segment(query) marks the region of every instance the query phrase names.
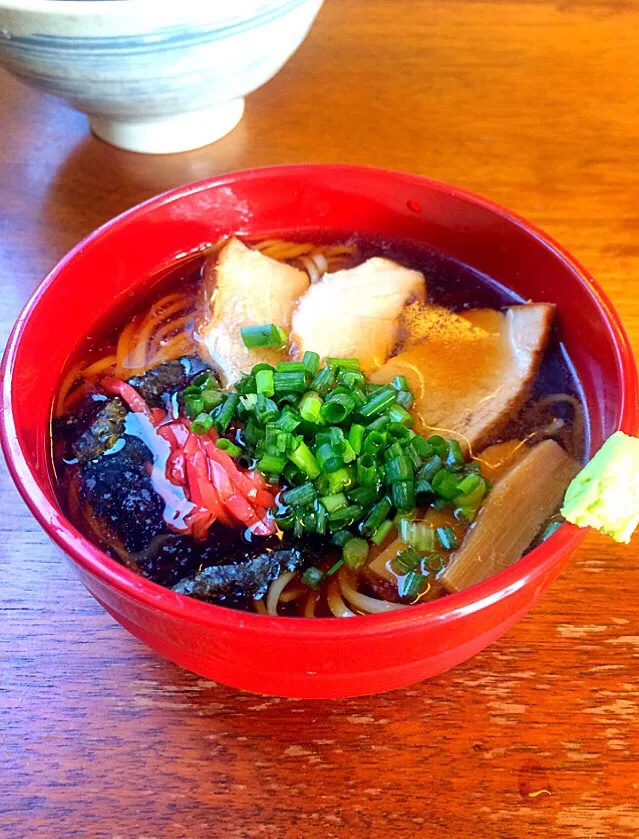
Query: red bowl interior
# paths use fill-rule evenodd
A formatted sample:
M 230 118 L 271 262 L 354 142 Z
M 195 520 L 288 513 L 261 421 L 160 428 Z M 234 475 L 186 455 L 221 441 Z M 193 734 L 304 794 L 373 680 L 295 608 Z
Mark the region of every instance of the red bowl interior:
M 279 695 L 325 697 L 372 693 L 408 684 L 453 666 L 491 643 L 528 611 L 560 571 L 584 533 L 568 524 L 511 568 L 466 591 L 404 611 L 349 620 L 274 618 L 239 612 L 190 600 L 133 574 L 89 543 L 64 516 L 55 499 L 50 468 L 49 421 L 53 397 L 65 363 L 107 312 L 143 288 L 147 278 L 176 259 L 230 232 L 253 236 L 287 232 L 295 236 L 320 229 L 415 239 L 467 264 L 529 299 L 556 303 L 560 331 L 584 390 L 593 451 L 617 428 L 633 434 L 637 428 L 637 370 L 627 338 L 612 305 L 586 272 L 561 248 L 523 220 L 489 202 L 458 189 L 407 174 L 351 166 L 309 165 L 271 168 L 234 173 L 174 190 L 151 200 L 109 222 L 77 246 L 37 289 L 17 322 L 6 349 L 3 366 L 2 441 L 9 467 L 22 495 L 41 525 L 74 562 L 85 585 L 119 622 L 163 655 L 205 676 L 251 690 Z

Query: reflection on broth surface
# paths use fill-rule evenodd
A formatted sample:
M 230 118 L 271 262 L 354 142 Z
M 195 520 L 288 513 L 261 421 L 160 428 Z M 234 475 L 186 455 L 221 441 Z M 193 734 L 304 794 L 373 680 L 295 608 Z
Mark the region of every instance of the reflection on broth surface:
M 555 528 L 560 499 L 583 459 L 585 432 L 579 389 L 553 323 L 553 306 L 526 302 L 471 269 L 416 244 L 323 234 L 301 241 L 228 239 L 150 279 L 148 296 L 117 312 L 71 361 L 61 380 L 52 423 L 54 463 L 60 497 L 71 519 L 88 538 L 132 570 L 190 597 L 267 614 L 311 617 L 350 616 L 402 609 L 465 588 L 513 563 Z

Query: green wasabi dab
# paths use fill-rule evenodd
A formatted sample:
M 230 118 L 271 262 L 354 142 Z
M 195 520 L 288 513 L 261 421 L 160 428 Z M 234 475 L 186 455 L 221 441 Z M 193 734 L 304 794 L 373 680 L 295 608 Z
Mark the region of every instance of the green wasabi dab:
M 580 527 L 591 527 L 611 537 L 619 542 L 628 543 L 639 522 L 639 439 L 618 431 L 611 436 L 591 460 L 572 481 L 567 490 L 561 512 L 565 519 Z

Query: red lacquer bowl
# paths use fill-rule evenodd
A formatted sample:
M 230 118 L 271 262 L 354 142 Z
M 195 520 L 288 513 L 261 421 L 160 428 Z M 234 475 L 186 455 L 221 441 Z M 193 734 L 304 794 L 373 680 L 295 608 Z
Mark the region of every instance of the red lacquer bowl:
M 88 542 L 63 515 L 54 495 L 49 452 L 49 422 L 53 397 L 65 362 L 107 311 L 143 287 L 147 277 L 186 253 L 229 232 L 255 236 L 277 233 L 310 234 L 319 228 L 414 239 L 434 247 L 503 283 L 526 299 L 557 303 L 560 332 L 584 388 L 593 451 L 616 429 L 637 432 L 637 371 L 627 337 L 610 303 L 585 271 L 563 250 L 528 223 L 480 197 L 412 175 L 351 166 L 305 165 L 246 171 L 183 187 L 151 200 L 107 223 L 75 248 L 38 288 L 15 325 L 3 360 L 2 441 L 9 468 L 24 499 L 39 522 L 73 562 L 85 586 L 119 623 L 159 653 L 200 675 L 237 687 L 273 695 L 323 698 L 370 694 L 406 685 L 441 672 L 470 657 L 506 632 L 533 606 L 561 571 L 584 534 L 572 525 L 563 525 L 549 540 L 507 570 L 457 595 L 391 614 L 345 619 L 270 618 L 197 602 L 136 576 Z

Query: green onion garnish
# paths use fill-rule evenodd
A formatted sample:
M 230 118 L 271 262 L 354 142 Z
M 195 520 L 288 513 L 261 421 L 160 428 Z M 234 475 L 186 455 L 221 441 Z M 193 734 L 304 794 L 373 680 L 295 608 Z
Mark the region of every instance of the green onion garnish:
M 399 552 L 391 562 L 393 569 L 399 574 L 407 574 L 412 571 L 421 563 L 422 557 L 413 547 L 410 546 Z
M 335 384 L 335 378 L 332 370 L 328 367 L 323 367 L 316 375 L 312 382 L 311 389 L 324 397 Z
M 287 341 L 287 337 L 285 331 L 273 324 L 264 325 L 241 327 L 240 331 L 242 339 L 246 347 L 250 349 L 260 347 L 281 347 L 285 345 Z
M 471 474 L 461 480 L 457 485 L 457 492 L 461 495 L 468 495 L 477 489 L 482 483 L 482 479 L 479 475 Z
M 225 433 L 235 413 L 240 401 L 240 396 L 236 393 L 230 393 L 223 405 L 216 409 L 216 414 L 214 418 L 214 423 L 216 428 L 221 434 Z
M 464 463 L 464 457 L 460 446 L 458 440 L 448 440 L 449 451 L 445 463 L 447 467 L 453 470 L 460 469 Z
M 204 401 L 201 395 L 196 395 L 192 393 L 184 395 L 184 404 L 186 413 L 189 418 L 194 419 L 204 411 Z
M 272 370 L 268 369 L 258 371 L 255 377 L 257 393 L 265 395 L 266 397 L 270 397 L 274 395 L 274 374 Z
M 414 396 L 408 391 L 402 391 L 397 392 L 397 404 L 403 408 L 407 410 L 411 408 L 414 402 Z
M 387 462 L 385 470 L 388 483 L 393 483 L 396 481 L 413 480 L 414 470 L 410 458 L 402 454 L 393 458 Z
M 368 424 L 366 427 L 368 431 L 376 431 L 381 432 L 385 431 L 388 426 L 390 422 L 388 416 L 384 415 L 378 417 Z
M 217 407 L 224 401 L 224 394 L 218 390 L 210 389 L 203 389 L 201 393 L 201 398 L 203 402 L 203 411 L 209 413 Z M 248 397 L 240 397 L 244 399 Z
M 307 586 L 314 589 L 319 589 L 324 579 L 324 573 L 318 568 L 311 566 L 305 570 L 301 578 L 302 583 Z
M 374 488 L 370 486 L 360 486 L 348 491 L 348 497 L 352 502 L 365 508 L 369 508 L 379 499 L 380 493 Z
M 343 467 L 344 463 L 343 458 L 335 450 L 331 444 L 327 442 L 320 445 L 316 450 L 315 455 L 321 471 L 327 473 L 332 473 Z
M 431 482 L 436 473 L 443 467 L 443 461 L 439 455 L 433 455 L 426 463 L 418 475 L 418 478 Z
M 331 493 L 336 493 L 349 488 L 354 485 L 354 481 L 353 470 L 349 467 L 343 467 L 328 475 L 328 491 Z
M 242 454 L 242 450 L 236 445 L 231 441 L 226 438 L 221 438 L 216 441 L 216 447 L 221 450 L 226 452 L 233 458 L 237 458 Z
M 432 573 L 436 574 L 442 571 L 447 564 L 443 557 L 439 554 L 435 553 L 428 556 L 424 559 L 424 563 L 427 569 Z
M 433 477 L 431 482 L 434 490 L 440 497 L 446 500 L 452 500 L 461 494 L 460 491 L 457 477 L 445 469 L 440 469 Z
M 440 435 L 433 435 L 428 438 L 429 444 L 436 454 L 445 459 L 448 454 L 449 448 L 447 443 Z
M 362 534 L 367 535 L 374 533 L 381 524 L 388 516 L 392 508 L 391 500 L 386 496 L 375 504 L 360 527 Z
M 385 387 L 371 396 L 364 406 L 360 408 L 361 415 L 365 417 L 374 417 L 387 411 L 390 407 L 396 403 L 396 392 L 390 387 Z
M 389 534 L 393 527 L 393 523 L 390 519 L 386 519 L 377 529 L 370 538 L 370 540 L 374 545 L 378 546 L 382 544 Z
M 433 551 L 435 547 L 435 530 L 423 522 L 413 522 L 404 518 L 399 521 L 398 533 L 399 539 L 406 544 L 414 547 L 417 551 L 424 552 Z
M 399 423 L 412 429 L 414 422 L 412 415 L 399 404 L 393 404 L 388 411 L 389 420 L 393 423 Z M 395 395 L 395 400 L 397 400 L 397 395 Z
M 347 527 L 363 518 L 365 511 L 363 507 L 354 504 L 337 510 L 332 513 L 329 513 L 328 520 L 331 525 L 338 525 L 338 528 Z
M 279 417 L 279 410 L 277 404 L 271 399 L 262 394 L 258 394 L 254 410 L 255 418 L 261 423 L 265 425 L 276 421 Z
M 393 504 L 401 512 L 409 512 L 416 506 L 416 499 L 415 482 L 413 478 L 409 480 L 400 480 L 393 482 L 391 487 Z
M 317 393 L 310 391 L 305 394 L 299 404 L 299 411 L 301 416 L 306 422 L 317 423 L 320 417 L 320 413 L 323 403 L 322 399 Z
M 385 447 L 388 438 L 385 433 L 374 430 L 368 433 L 364 439 L 362 450 L 365 454 L 370 454 L 375 455 Z
M 437 528 L 437 537 L 443 549 L 449 551 L 455 550 L 457 547 L 457 541 L 453 529 L 448 526 Z
M 408 381 L 405 375 L 398 375 L 392 380 L 391 385 L 395 390 L 400 391 L 408 391 L 410 390 Z
M 326 360 L 327 367 L 334 368 L 350 369 L 359 371 L 360 367 L 359 359 L 355 358 L 350 358 L 328 357 Z
M 317 353 L 310 351 L 305 351 L 302 362 L 306 372 L 312 377 L 316 375 L 319 368 L 320 361 L 320 357 Z
M 192 378 L 191 385 L 202 389 L 217 387 L 217 383 L 212 374 L 208 371 L 203 371 Z M 188 387 L 185 392 L 190 389 Z
M 286 465 L 286 457 L 270 454 L 265 454 L 257 464 L 257 469 L 261 472 L 276 475 L 280 475 Z
M 360 538 L 351 538 L 344 546 L 342 556 L 345 563 L 350 567 L 356 570 L 362 566 L 366 560 L 369 550 L 368 542 Z
M 321 497 L 320 500 L 326 510 L 330 513 L 334 512 L 348 505 L 348 501 L 343 492 L 333 494 Z
M 428 584 L 428 579 L 423 575 L 415 571 L 411 571 L 403 578 L 402 585 L 401 596 L 406 599 L 413 601 L 421 594 Z
M 306 444 L 301 436 L 299 436 L 293 440 L 294 449 L 288 455 L 291 461 L 303 472 L 311 479 L 315 478 L 319 475 L 321 470 L 315 457 Z
M 275 518 L 275 522 L 278 527 L 283 531 L 288 531 L 293 529 L 295 522 L 295 514 L 291 512 L 283 516 L 279 516 Z
M 288 372 L 276 372 L 274 375 L 274 389 L 276 394 L 289 393 L 303 393 L 306 389 L 306 379 L 304 371 L 292 371 Z
M 191 424 L 191 431 L 195 434 L 202 435 L 208 433 L 213 426 L 213 420 L 209 413 L 200 413 L 193 421 Z
M 314 503 L 314 508 L 316 516 L 316 533 L 319 535 L 325 535 L 328 527 L 328 514 L 325 507 L 317 499 Z
M 350 428 L 348 441 L 356 455 L 361 455 L 365 431 L 364 425 L 354 424 Z
M 357 461 L 357 480 L 360 485 L 365 486 L 372 486 L 376 484 L 378 479 L 378 472 L 376 460 L 374 456 L 370 454 L 362 454 Z
M 338 571 L 340 567 L 344 564 L 344 559 L 339 559 L 329 570 L 326 575 L 327 577 L 332 575 Z M 333 536 L 333 543 L 338 544 L 335 540 L 335 537 L 344 534 L 348 537 L 346 541 L 351 538 L 350 534 L 346 531 L 341 532 Z
M 282 497 L 285 503 L 292 506 L 305 506 L 311 504 L 317 496 L 316 491 L 312 483 L 306 483 L 301 486 L 296 487 L 283 493 Z
M 297 429 L 301 422 L 301 416 L 289 406 L 285 406 L 280 416 L 275 423 L 280 430 L 290 433 L 294 432 Z
M 356 407 L 355 402 L 348 393 L 334 392 L 328 396 L 326 401 L 321 410 L 322 417 L 327 423 L 336 424 L 342 423 L 352 412 Z
M 194 433 L 206 434 L 213 426 L 222 435 L 215 446 L 260 471 L 268 483 L 283 488 L 275 521 L 281 530 L 290 531 L 295 538 L 321 535 L 344 550 L 349 567 L 357 568 L 366 560 L 369 544 L 383 545 L 397 527 L 399 540 L 407 546 L 393 565 L 401 571 L 403 589 L 415 600 L 423 590 L 429 562 L 440 570 L 444 561 L 434 550 L 441 545 L 442 556 L 458 547 L 452 527 L 434 528 L 415 518 L 427 508 L 450 510 L 460 520 L 474 520 L 489 488 L 476 463 L 465 463 L 460 444 L 434 433 L 428 439 L 412 430 L 413 420 L 410 411 L 414 399 L 405 376 L 398 376 L 387 386 L 368 382 L 356 358 L 329 358 L 323 365 L 318 354 L 307 350 L 300 361 L 260 362 L 240 378 L 233 390 L 221 390 L 210 370 L 197 375 L 178 397 Z M 242 335 L 246 346 L 282 346 L 288 339 L 276 325 L 243 328 Z M 306 569 L 309 581 L 319 585 L 325 574 L 318 568 Z M 333 573 L 344 563 L 342 558 L 327 574 Z

